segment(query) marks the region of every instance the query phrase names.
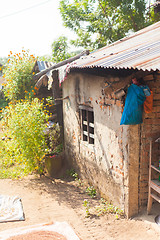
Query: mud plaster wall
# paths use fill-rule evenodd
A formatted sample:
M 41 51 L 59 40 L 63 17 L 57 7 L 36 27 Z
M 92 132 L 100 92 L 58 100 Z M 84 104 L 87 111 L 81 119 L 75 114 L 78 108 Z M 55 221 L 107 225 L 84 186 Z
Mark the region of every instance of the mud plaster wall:
M 139 130 L 138 126 L 134 126 L 130 127 L 126 126 L 120 126 L 121 113 L 122 109 L 122 103 L 120 100 L 106 99 L 102 92 L 106 78 L 102 78 L 83 74 L 83 75 L 70 74 L 63 84 L 63 97 L 69 96 L 69 98 L 63 101 L 64 129 L 65 154 L 70 166 L 73 166 L 79 172 L 80 177 L 88 181 L 88 183 L 92 185 L 98 189 L 102 196 L 112 201 L 116 205 L 125 211 L 127 216 L 131 216 L 137 213 L 138 209 L 138 177 L 139 157 Z M 85 104 L 93 107 L 94 115 L 94 134 L 95 140 L 94 144 L 89 144 L 81 139 L 79 108 L 79 104 Z M 106 105 L 109 102 L 111 106 Z
M 139 210 L 141 210 L 144 206 L 146 209 L 146 206 L 148 198 L 148 184 L 149 168 L 148 170 L 149 162 L 149 138 L 152 137 L 160 137 L 160 72 L 154 72 L 154 73 L 147 75 L 144 79 L 146 83 L 150 88 L 153 92 L 153 112 L 148 114 L 144 113 L 144 117 L 143 124 L 141 124 L 141 144 L 139 174 Z M 153 162 L 157 167 L 158 165 L 157 146 L 155 145 L 153 149 Z

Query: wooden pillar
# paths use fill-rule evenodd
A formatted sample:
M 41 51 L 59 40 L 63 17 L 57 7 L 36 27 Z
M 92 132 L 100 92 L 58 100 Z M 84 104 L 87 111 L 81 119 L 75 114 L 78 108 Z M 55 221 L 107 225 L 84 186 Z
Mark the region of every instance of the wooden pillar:
M 60 85 L 59 87 L 58 71 L 53 71 L 52 74 L 53 81 L 52 86 L 53 97 L 55 102 L 57 116 L 57 120 L 59 124 L 59 125 L 61 128 L 61 134 L 63 140 L 63 132 L 64 128 L 63 121 L 63 105 L 62 100 L 55 100 L 58 99 L 62 98 L 61 94 Z
M 137 214 L 139 210 L 139 197 L 138 193 L 139 187 L 139 168 L 140 148 L 140 129 L 139 125 L 133 125 L 135 126 L 130 126 L 128 131 L 129 131 L 128 137 L 129 137 L 128 157 L 128 193 L 126 199 L 126 207 L 125 205 L 126 213 L 127 217 L 129 218 Z

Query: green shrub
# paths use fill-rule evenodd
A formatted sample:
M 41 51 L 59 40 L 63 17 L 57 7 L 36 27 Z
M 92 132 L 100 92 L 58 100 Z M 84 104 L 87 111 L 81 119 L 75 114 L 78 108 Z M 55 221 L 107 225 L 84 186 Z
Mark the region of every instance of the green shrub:
M 2 109 L 6 107 L 8 103 L 7 102 L 5 98 L 0 98 L 0 119 L 2 118 L 1 114 L 2 116 Z
M 23 99 L 27 96 L 30 97 L 34 96 L 35 92 L 34 86 L 35 84 L 33 80 L 33 75 L 32 70 L 35 62 L 35 58 L 34 56 L 29 54 L 29 51 L 22 50 L 22 53 L 12 54 L 11 50 L 10 53 L 8 61 L 3 71 L 4 75 L 2 76 L 6 79 L 6 84 L 4 84 L 4 93 L 7 98 L 11 101 L 12 100 L 13 101 Z
M 6 133 L 5 140 L 2 144 L 2 139 L 1 141 L 3 158 L 4 163 L 10 159 L 9 164 L 13 161 L 13 164 L 20 164 L 24 166 L 24 171 L 35 171 L 41 174 L 44 169 L 44 157 L 47 150 L 48 153 L 48 148 L 46 143 L 45 134 L 45 130 L 46 126 L 45 122 L 47 122 L 49 116 L 44 112 L 43 107 L 43 103 L 38 100 L 39 99 L 35 99 L 31 101 L 27 100 L 22 100 L 18 102 L 14 105 L 15 104 L 10 103 L 3 112 L 3 124 L 5 128 Z

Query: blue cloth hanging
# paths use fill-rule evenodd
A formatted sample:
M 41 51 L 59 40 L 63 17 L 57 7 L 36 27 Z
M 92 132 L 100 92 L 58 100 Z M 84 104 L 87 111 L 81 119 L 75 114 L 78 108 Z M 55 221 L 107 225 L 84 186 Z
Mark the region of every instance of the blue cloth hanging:
M 145 93 L 146 86 L 139 86 L 134 84 L 130 84 L 132 85 L 128 88 L 127 96 L 125 102 L 124 111 L 123 111 L 121 120 L 120 125 L 132 125 L 141 124 L 143 121 L 142 117 L 143 111 L 143 104 L 146 98 Z

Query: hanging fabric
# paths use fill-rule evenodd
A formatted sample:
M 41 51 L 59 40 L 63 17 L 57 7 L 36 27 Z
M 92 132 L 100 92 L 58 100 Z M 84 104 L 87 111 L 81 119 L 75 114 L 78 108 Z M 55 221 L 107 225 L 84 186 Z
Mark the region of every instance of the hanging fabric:
M 148 96 L 146 96 L 146 100 L 144 102 L 144 109 L 145 113 L 151 113 L 153 109 L 153 93 L 154 92 L 150 91 L 151 94 Z
M 121 120 L 120 125 L 132 125 L 141 124 L 143 121 L 142 117 L 143 111 L 143 105 L 146 98 L 144 88 L 145 90 L 146 86 L 139 86 L 135 84 L 130 84 L 132 85 L 128 88 L 127 95 L 125 102 L 124 111 L 123 111 Z

